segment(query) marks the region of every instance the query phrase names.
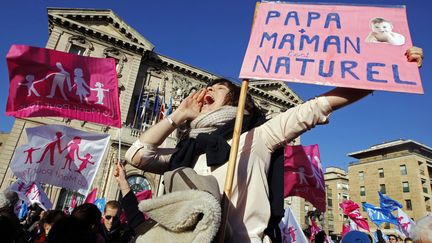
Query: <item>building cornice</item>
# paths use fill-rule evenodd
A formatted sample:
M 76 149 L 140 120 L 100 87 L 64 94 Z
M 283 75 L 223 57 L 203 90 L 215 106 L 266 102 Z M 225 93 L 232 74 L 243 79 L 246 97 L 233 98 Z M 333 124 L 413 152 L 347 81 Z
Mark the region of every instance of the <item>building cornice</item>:
M 155 62 L 168 68 L 174 69 L 175 70 L 186 75 L 190 75 L 202 80 L 209 81 L 217 78 L 219 77 L 209 72 L 204 70 L 185 63 L 171 58 L 155 52 L 150 52 L 148 58 L 151 61 Z
M 266 80 L 256 81 L 250 82 L 249 87 L 249 91 L 252 95 L 257 96 L 262 99 L 271 101 L 287 109 L 291 108 L 299 104 L 303 103 L 303 100 L 283 82 Z M 267 88 L 271 88 L 271 87 L 275 88 L 283 95 L 275 95 L 265 90 Z
M 400 150 L 401 151 L 414 147 L 416 147 L 420 149 L 428 154 L 432 157 L 432 148 L 429 147 L 425 145 L 412 140 L 408 140 L 401 139 L 393 141 L 384 143 L 372 146 L 368 149 L 358 151 L 347 154 L 348 156 L 359 159 L 372 156 L 375 154 L 384 154 L 389 151 L 391 150 L 396 151 Z M 414 150 L 413 153 L 415 153 Z
M 429 160 L 432 158 L 423 155 L 419 153 L 413 152 L 408 153 L 409 152 L 406 153 L 395 155 L 384 157 L 379 157 L 375 159 L 372 159 L 364 161 L 359 161 L 349 162 L 348 167 L 348 168 L 358 166 L 362 166 L 369 163 L 384 162 L 391 160 L 405 157 L 416 156 L 423 158 L 427 160 Z
M 122 48 L 142 55 L 146 51 L 154 49 L 154 45 L 138 34 L 130 26 L 124 27 L 125 23 L 120 19 L 110 10 L 99 10 L 100 12 L 94 10 L 72 9 L 66 9 L 67 13 L 61 13 L 62 9 L 55 9 L 49 8 L 48 11 L 49 27 L 51 32 L 53 27 L 56 25 L 81 33 L 86 36 L 89 36 L 99 40 L 103 40 L 111 45 L 118 46 Z M 122 38 L 92 27 L 76 20 L 85 20 L 104 21 L 107 23 L 120 30 L 124 38 Z

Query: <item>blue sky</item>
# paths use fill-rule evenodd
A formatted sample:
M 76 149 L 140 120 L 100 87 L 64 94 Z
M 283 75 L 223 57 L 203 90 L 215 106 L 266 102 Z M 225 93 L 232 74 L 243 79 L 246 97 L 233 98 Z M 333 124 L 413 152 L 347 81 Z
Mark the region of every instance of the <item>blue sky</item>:
M 247 46 L 255 1 L 250 0 L 232 1 L 225 0 L 213 1 L 115 1 L 107 0 L 101 1 L 79 0 L 69 1 L 31 0 L 26 1 L 6 1 L 2 3 L 0 18 L 3 32 L 0 38 L 0 88 L 0 131 L 10 131 L 13 124 L 13 118 L 4 115 L 9 84 L 5 56 L 11 44 L 23 44 L 44 47 L 48 38 L 47 7 L 84 8 L 110 9 L 155 45 L 155 51 L 225 77 L 234 78 L 238 77 L 244 53 Z M 412 40 L 415 45 L 423 48 L 426 56 L 424 67 L 420 70 L 425 94 L 421 95 L 397 93 L 379 91 L 355 104 L 338 111 L 332 115 L 330 124 L 316 128 L 301 137 L 304 145 L 318 143 L 320 147 L 322 159 L 324 166 L 337 166 L 345 169 L 350 161 L 355 161 L 345 154 L 368 148 L 372 145 L 401 138 L 414 140 L 432 147 L 432 112 L 430 107 L 432 103 L 431 62 L 430 53 L 432 53 L 430 23 L 431 1 L 411 0 L 399 1 L 393 0 L 383 1 L 349 1 L 339 0 L 338 3 L 350 3 L 396 5 L 406 5 Z M 291 88 L 305 100 L 331 89 L 327 87 L 299 84 L 289 84 Z M 335 2 L 329 0 L 315 2 Z

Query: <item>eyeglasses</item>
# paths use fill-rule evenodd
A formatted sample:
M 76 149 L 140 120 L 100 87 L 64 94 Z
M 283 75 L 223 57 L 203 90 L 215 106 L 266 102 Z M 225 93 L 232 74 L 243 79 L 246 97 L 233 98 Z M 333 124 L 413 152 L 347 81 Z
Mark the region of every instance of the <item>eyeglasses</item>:
M 120 218 L 117 216 L 105 215 L 105 219 L 108 220 L 112 219 L 111 218 L 115 221 L 116 221 Z

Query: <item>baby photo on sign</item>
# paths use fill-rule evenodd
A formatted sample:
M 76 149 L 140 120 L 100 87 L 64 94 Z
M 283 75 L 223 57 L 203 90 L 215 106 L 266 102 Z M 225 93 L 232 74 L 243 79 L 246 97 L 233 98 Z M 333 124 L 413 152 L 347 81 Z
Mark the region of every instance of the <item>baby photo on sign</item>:
M 370 20 L 370 25 L 371 31 L 367 37 L 365 41 L 369 43 L 383 43 L 395 45 L 403 45 L 405 42 L 405 37 L 399 33 L 393 32 L 393 26 L 391 22 L 385 19 L 380 17 L 377 17 Z

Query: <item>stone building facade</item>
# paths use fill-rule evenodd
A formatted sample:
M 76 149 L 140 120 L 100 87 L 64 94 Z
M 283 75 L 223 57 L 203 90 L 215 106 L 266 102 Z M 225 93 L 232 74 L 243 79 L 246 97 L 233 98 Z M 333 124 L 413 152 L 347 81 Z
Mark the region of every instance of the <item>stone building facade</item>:
M 350 198 L 357 203 L 367 202 L 379 206 L 379 196 L 377 192 L 379 191 L 398 201 L 403 205 L 403 209 L 412 219 L 416 220 L 431 212 L 432 182 L 432 148 L 412 140 L 401 140 L 403 139 L 371 146 L 370 148 L 348 154 L 351 157 L 358 159 L 358 161 L 351 163 L 348 168 Z M 376 227 L 373 223 L 369 221 L 369 226 L 374 230 Z M 366 213 L 362 211 L 363 216 L 367 217 Z M 383 226 L 388 229 L 389 225 Z
M 344 200 L 350 199 L 349 194 L 349 185 L 348 176 L 346 171 L 340 168 L 336 167 L 327 167 L 324 176 L 325 184 L 326 188 L 327 210 L 324 217 L 325 223 L 324 229 L 328 235 L 332 236 L 333 239 L 340 239 L 340 234 L 342 230 L 342 224 L 344 223 L 345 217 L 342 210 L 338 204 Z
M 49 38 L 45 48 L 87 56 L 98 57 L 110 57 L 115 58 L 119 84 L 121 118 L 124 125 L 122 129 L 112 128 L 88 122 L 61 118 L 47 117 L 20 119 L 16 119 L 10 134 L 4 144 L 4 149 L 0 156 L 0 190 L 6 189 L 15 179 L 9 165 L 16 147 L 26 143 L 25 128 L 48 124 L 63 124 L 80 130 L 94 132 L 111 134 L 111 138 L 107 149 L 92 186 L 98 188 L 98 197 L 102 197 L 108 200 L 119 198 L 119 190 L 112 174 L 118 157 L 119 149 L 122 158 L 129 147 L 147 127 L 157 121 L 157 114 L 152 115 L 151 108 L 143 111 L 144 100 L 148 100 L 149 107 L 153 107 L 156 96 L 166 104 L 171 103 L 174 110 L 180 104 L 181 100 L 191 92 L 207 85 L 211 80 L 216 79 L 217 75 L 158 53 L 154 49 L 154 45 L 125 22 L 111 10 L 48 8 Z M 262 80 L 254 82 L 249 85 L 249 91 L 255 99 L 257 104 L 271 116 L 303 102 L 285 83 Z M 127 167 L 129 182 L 135 191 L 151 189 L 155 194 L 158 190 L 160 177 L 131 167 Z M 75 192 L 49 185 L 45 185 L 46 192 L 56 208 L 62 208 L 68 205 L 72 195 L 77 195 L 78 201 L 84 199 Z M 174 136 L 170 136 L 165 142 L 165 146 L 174 146 L 176 142 Z M 303 203 L 300 199 L 298 204 Z

